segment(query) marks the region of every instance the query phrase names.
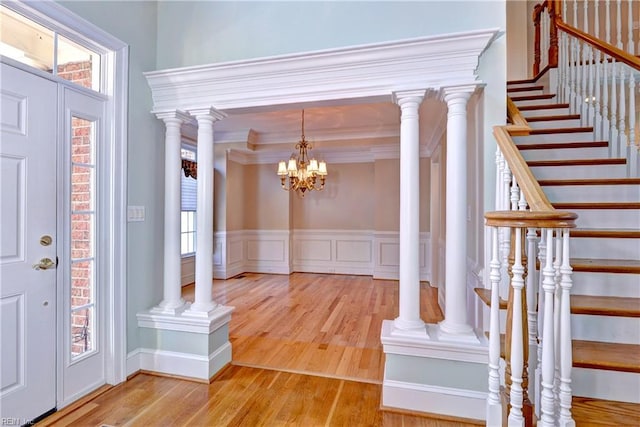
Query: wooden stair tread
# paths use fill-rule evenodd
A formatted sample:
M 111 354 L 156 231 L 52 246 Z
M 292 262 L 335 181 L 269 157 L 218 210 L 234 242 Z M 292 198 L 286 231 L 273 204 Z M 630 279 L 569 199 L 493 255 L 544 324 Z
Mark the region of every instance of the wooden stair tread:
M 507 93 L 511 93 L 522 92 L 537 90 L 543 90 L 545 86 L 539 85 L 535 85 L 533 86 L 529 86 L 513 88 L 507 88 Z
M 602 342 L 596 341 L 577 340 L 573 339 L 572 342 L 573 367 L 635 373 L 640 373 L 640 345 Z M 501 357 L 504 358 L 505 340 L 505 335 L 501 334 L 500 339 Z
M 599 148 L 608 147 L 608 141 L 587 141 L 583 142 L 571 142 L 549 143 L 520 144 L 516 144 L 516 145 L 520 151 L 531 150 L 537 150 L 542 149 L 546 150 L 557 149 L 564 149 L 587 148 Z
M 572 229 L 570 232 L 571 237 L 580 238 L 620 238 L 624 239 L 629 238 L 640 238 L 640 230 L 636 229 Z
M 556 115 L 542 116 L 524 117 L 527 122 L 532 122 L 551 121 L 568 120 L 579 119 L 581 114 L 567 114 L 565 115 Z
M 604 259 L 582 258 L 571 258 L 570 264 L 574 272 L 580 271 L 581 272 L 593 272 L 616 273 L 627 273 L 640 274 L 640 260 Z
M 520 106 L 516 107 L 522 112 L 523 111 L 531 111 L 545 109 L 560 109 L 569 108 L 569 104 L 567 103 L 553 103 L 551 104 L 544 104 L 532 105 Z
M 595 179 L 572 179 L 550 180 L 539 180 L 538 182 L 540 186 L 561 186 L 584 185 L 640 185 L 640 178 L 615 178 L 601 179 L 597 178 Z
M 580 295 L 571 295 L 571 314 L 577 314 L 600 315 L 606 316 L 625 317 L 640 317 L 640 298 L 600 296 Z
M 640 317 L 640 298 L 614 297 L 609 297 L 582 295 L 571 295 L 571 313 L 576 314 L 597 315 L 619 317 Z M 491 289 L 475 288 L 474 291 L 488 308 L 491 306 Z M 500 299 L 500 310 L 506 310 L 508 302 L 504 299 Z
M 626 164 L 626 158 L 608 158 L 604 159 L 600 158 L 596 158 L 594 159 L 584 159 L 552 160 L 544 160 L 528 161 L 527 164 L 531 167 L 556 166 L 581 166 L 604 165 L 622 165 Z
M 629 210 L 640 209 L 640 203 L 636 202 L 567 202 L 560 202 L 556 203 L 552 203 L 553 207 L 557 209 L 567 210 L 580 209 L 590 209 L 605 210 L 620 209 Z
M 582 426 L 593 425 L 595 420 L 607 420 L 598 425 L 623 426 L 640 426 L 640 404 L 599 399 L 588 397 L 582 397 L 573 395 L 572 398 L 572 414 L 577 426 Z
M 589 132 L 593 132 L 593 127 L 569 127 L 565 128 L 550 128 L 536 129 L 532 129 L 529 134 L 531 136 L 536 135 L 557 134 L 574 133 Z
M 625 372 L 640 373 L 640 345 L 629 344 L 611 343 L 592 341 L 573 340 L 572 344 L 573 354 L 573 367 L 599 369 Z
M 513 102 L 523 101 L 534 100 L 542 100 L 554 98 L 557 94 L 540 94 L 536 95 L 532 95 L 516 96 L 510 97 Z
M 535 78 L 530 78 L 532 79 L 527 79 L 511 80 L 507 81 L 507 85 L 518 84 L 532 84 L 537 82 L 537 79 Z

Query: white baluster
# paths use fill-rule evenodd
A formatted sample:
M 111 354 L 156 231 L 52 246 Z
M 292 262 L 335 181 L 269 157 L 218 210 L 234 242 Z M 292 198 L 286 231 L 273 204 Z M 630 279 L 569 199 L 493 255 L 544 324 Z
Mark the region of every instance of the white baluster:
M 615 58 L 612 58 L 611 67 L 611 96 L 610 107 L 611 105 L 610 114 L 610 130 L 609 134 L 610 148 L 611 146 L 613 156 L 615 157 L 620 155 L 618 142 L 617 115 L 617 105 L 618 107 L 616 83 L 617 71 L 617 64 Z
M 528 358 L 528 367 L 529 377 L 528 388 L 529 398 L 535 401 L 536 391 L 536 386 L 535 373 L 537 370 L 537 337 L 538 333 L 537 320 L 537 296 L 536 253 L 536 244 L 537 238 L 536 229 L 532 228 L 528 228 L 527 233 L 527 269 L 526 290 L 527 310 L 528 332 L 529 349 Z
M 518 202 L 520 197 L 519 194 L 520 191 L 517 182 L 515 175 L 513 175 L 512 178 L 512 182 L 510 196 L 511 206 L 511 210 L 515 211 L 518 210 Z
M 502 175 L 504 168 L 504 158 L 499 147 L 498 147 L 496 151 L 496 187 L 495 192 L 496 190 L 495 209 L 498 210 L 502 210 Z
M 555 247 L 554 251 L 555 257 L 553 265 L 555 274 L 554 311 L 554 338 L 555 360 L 554 383 L 553 392 L 554 390 L 554 401 L 556 414 L 558 414 L 560 377 L 560 315 L 560 283 L 561 279 L 562 251 L 562 239 L 560 230 L 558 228 L 555 235 Z
M 622 33 L 621 14 L 621 6 L 622 0 L 617 0 L 616 3 L 616 41 L 617 39 L 616 45 L 618 48 L 623 49 Z
M 610 134 L 609 104 L 609 90 L 608 73 L 609 67 L 608 56 L 605 54 L 603 54 L 603 59 L 602 63 L 603 71 L 603 83 L 602 106 L 603 113 L 602 116 L 602 132 L 601 139 L 605 140 L 609 140 Z M 612 155 L 612 145 L 613 144 L 609 143 L 609 154 Z
M 537 426 L 544 427 L 555 427 L 555 408 L 553 387 L 555 367 L 554 366 L 555 357 L 554 344 L 554 324 L 553 324 L 555 280 L 555 272 L 552 261 L 553 257 L 553 229 L 542 229 L 542 235 L 546 240 L 546 245 L 545 264 L 542 271 L 544 296 L 541 303 L 544 303 L 542 327 L 543 331 L 541 344 L 542 348 L 541 375 L 541 393 L 540 404 L 541 416 Z
M 500 340 L 499 289 L 501 278 L 500 269 L 501 265 L 499 257 L 499 250 L 498 245 L 499 231 L 497 227 L 491 227 L 491 237 L 492 257 L 490 263 L 491 296 L 489 342 L 488 388 L 486 418 L 487 426 L 502 426 L 502 404 L 500 394 L 500 376 L 499 372 L 500 356 Z
M 560 338 L 559 342 L 560 348 L 560 374 L 559 397 L 559 426 L 564 427 L 575 427 L 575 422 L 572 417 L 571 410 L 572 393 L 571 386 L 572 350 L 571 325 L 570 300 L 570 292 L 572 285 L 572 269 L 570 265 L 569 250 L 569 229 L 562 230 L 562 246 L 563 260 L 561 268 L 560 295 Z
M 583 2 L 583 26 L 582 31 L 588 34 L 589 34 L 588 15 L 589 17 L 588 9 L 588 5 L 589 1 L 585 0 Z
M 633 0 L 628 0 L 628 14 L 627 12 L 628 19 L 628 35 L 627 52 L 633 54 L 635 50 L 633 35 Z
M 523 211 L 527 210 L 527 207 L 528 205 L 525 198 L 524 192 L 520 190 L 519 192 L 518 209 L 518 210 Z
M 513 307 L 512 315 L 511 342 L 511 357 L 510 361 L 511 369 L 511 384 L 510 399 L 511 409 L 508 418 L 508 426 L 524 426 L 525 422 L 522 411 L 523 405 L 523 395 L 522 380 L 524 358 L 523 337 L 522 331 L 523 327 L 522 310 L 522 290 L 524 287 L 524 278 L 523 280 L 524 268 L 522 265 L 522 230 L 519 228 L 515 228 L 515 246 L 514 250 L 515 256 L 514 263 L 512 269 Z
M 611 29 L 610 24 L 611 20 L 610 15 L 610 0 L 605 0 L 605 41 L 610 44 L 611 42 Z
M 535 413 L 538 419 L 541 417 L 541 392 L 542 388 L 541 384 L 542 374 L 542 358 L 544 341 L 543 340 L 543 332 L 545 301 L 545 294 L 543 286 L 544 277 L 542 271 L 546 258 L 546 236 L 544 230 L 541 229 L 541 235 L 538 246 L 538 262 L 540 266 L 540 273 L 538 276 L 538 302 L 537 325 L 538 338 L 537 353 L 537 363 L 535 373 Z
M 582 83 L 580 97 L 581 108 L 580 109 L 581 119 L 581 123 L 585 123 L 587 119 L 588 115 L 588 104 L 589 100 L 587 94 L 587 80 L 588 78 L 587 71 L 589 67 L 588 64 L 589 56 L 588 51 L 589 45 L 585 43 L 579 42 L 582 47 L 582 67 L 581 65 Z
M 624 63 L 620 63 L 618 66 L 620 70 L 620 75 L 619 90 L 620 94 L 619 105 L 619 109 L 618 118 L 619 116 L 618 135 L 619 140 L 618 142 L 619 152 L 622 157 L 626 157 L 627 138 L 625 133 L 626 129 L 626 88 L 625 84 L 626 70 L 626 66 Z
M 636 96 L 636 88 L 634 72 L 632 68 L 628 67 L 629 73 L 629 122 L 628 126 L 629 144 L 634 150 L 636 144 L 637 146 L 639 142 L 636 136 L 637 131 L 636 126 L 636 107 L 635 102 Z
M 589 126 L 594 126 L 594 118 L 595 114 L 594 107 L 595 100 L 594 93 L 594 68 L 595 66 L 593 62 L 594 56 L 593 51 L 594 49 L 589 45 L 584 45 L 588 50 L 588 75 L 587 110 L 587 114 L 586 121 L 583 117 L 581 121 Z

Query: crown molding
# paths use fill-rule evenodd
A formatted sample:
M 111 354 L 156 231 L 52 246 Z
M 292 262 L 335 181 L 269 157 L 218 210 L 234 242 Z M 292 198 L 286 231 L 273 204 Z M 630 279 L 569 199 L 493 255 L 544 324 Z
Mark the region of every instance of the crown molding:
M 236 110 L 241 111 L 258 107 L 292 104 L 332 102 L 339 100 L 391 101 L 392 92 L 412 90 L 437 90 L 443 87 L 479 84 L 476 73 L 479 57 L 499 34 L 499 28 L 489 29 L 334 49 L 157 71 L 144 73 L 151 89 L 155 111 L 180 109 L 185 111 L 213 107 L 230 115 Z

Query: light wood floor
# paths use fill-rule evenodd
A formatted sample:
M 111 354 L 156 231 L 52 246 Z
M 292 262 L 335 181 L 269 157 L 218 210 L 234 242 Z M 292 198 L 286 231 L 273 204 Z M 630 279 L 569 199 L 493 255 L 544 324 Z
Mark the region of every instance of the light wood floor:
M 218 303 L 235 307 L 230 326 L 230 337 L 233 347 L 233 362 L 209 385 L 179 379 L 140 374 L 66 413 L 55 414 L 38 425 L 73 426 L 253 426 L 426 426 L 443 427 L 466 426 L 471 424 L 389 412 L 379 410 L 384 361 L 379 335 L 382 320 L 397 317 L 398 285 L 396 281 L 382 281 L 363 276 L 344 276 L 296 273 L 290 276 L 247 274 L 240 278 L 214 282 L 213 296 Z M 639 406 L 574 398 L 574 415 L 579 426 L 594 425 L 640 425 Z M 437 292 L 424 283 L 421 288 L 422 318 L 428 322 L 436 322 L 443 317 L 437 305 Z M 184 299 L 193 300 L 193 286 L 183 288 Z

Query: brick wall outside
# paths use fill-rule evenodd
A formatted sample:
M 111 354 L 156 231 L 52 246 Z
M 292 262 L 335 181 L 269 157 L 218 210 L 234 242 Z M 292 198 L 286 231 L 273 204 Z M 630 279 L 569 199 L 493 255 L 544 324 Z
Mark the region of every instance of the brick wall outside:
M 91 258 L 93 254 L 93 213 L 72 213 L 71 218 L 71 307 L 73 308 L 94 302 L 92 293 L 94 273 L 94 260 L 74 262 L 72 260 Z M 93 168 L 77 164 L 93 165 L 91 130 L 92 123 L 83 119 L 72 117 L 71 159 L 73 163 L 71 174 L 71 208 L 73 212 L 94 210 L 91 205 L 93 185 L 92 180 Z M 72 312 L 71 324 L 72 342 L 71 355 L 81 354 L 93 348 L 92 318 L 95 308 L 90 308 Z M 92 88 L 91 62 L 72 62 L 58 66 L 58 76 L 88 88 Z

